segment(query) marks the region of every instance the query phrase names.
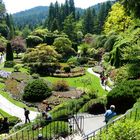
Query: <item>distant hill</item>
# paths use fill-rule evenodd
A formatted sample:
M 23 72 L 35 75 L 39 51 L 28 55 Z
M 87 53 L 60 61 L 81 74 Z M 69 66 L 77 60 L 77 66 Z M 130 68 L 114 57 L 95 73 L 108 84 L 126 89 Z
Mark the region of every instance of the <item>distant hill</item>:
M 31 8 L 31 9 L 19 12 L 12 15 L 14 20 L 15 25 L 19 27 L 23 27 L 28 24 L 28 25 L 34 27 L 32 26 L 36 26 L 36 25 L 41 23 L 45 20 L 48 15 L 48 13 L 49 7 L 47 6 L 39 6 L 37 7 Z
M 49 10 L 49 6 L 39 6 L 37 7 L 36 7 L 23 11 L 13 14 L 13 17 L 15 25 L 22 29 L 24 27 L 27 25 L 31 26 L 30 27 L 31 30 L 32 27 L 36 27 L 36 25 L 38 25 L 45 21 L 46 17 L 47 18 Z M 95 9 L 96 12 L 98 12 L 102 3 L 97 4 L 92 6 L 91 7 Z M 81 16 L 84 12 L 86 10 L 81 8 L 76 8 L 76 11 L 80 11 L 79 12 Z M 112 0 L 112 4 L 114 3 Z

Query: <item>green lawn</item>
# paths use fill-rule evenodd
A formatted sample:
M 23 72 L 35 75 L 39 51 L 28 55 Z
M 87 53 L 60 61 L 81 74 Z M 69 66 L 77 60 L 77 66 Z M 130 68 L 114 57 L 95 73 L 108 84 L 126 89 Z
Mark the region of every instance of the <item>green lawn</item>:
M 7 117 L 11 117 L 11 115 L 7 113 L 0 109 L 0 118 Z
M 42 77 L 52 83 L 54 83 L 56 81 L 61 79 L 66 80 L 71 87 L 81 87 L 85 89 L 89 89 L 93 90 L 93 88 L 96 92 L 98 90 L 99 95 L 101 96 L 107 94 L 107 90 L 106 92 L 101 86 L 100 83 L 99 78 L 87 72 L 86 71 L 86 75 L 80 77 L 68 78 L 64 78 L 48 77 Z M 86 84 L 89 82 L 91 84 Z

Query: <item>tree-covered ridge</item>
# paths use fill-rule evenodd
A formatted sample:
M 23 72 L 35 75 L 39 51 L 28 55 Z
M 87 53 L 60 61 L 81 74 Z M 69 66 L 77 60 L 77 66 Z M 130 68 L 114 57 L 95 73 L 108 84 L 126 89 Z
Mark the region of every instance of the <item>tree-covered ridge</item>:
M 40 23 L 43 23 L 45 19 L 48 15 L 48 13 L 49 7 L 47 6 L 39 6 L 37 7 L 31 8 L 31 9 L 16 13 L 12 15 L 14 20 L 15 25 L 18 26 L 19 29 L 21 29 L 27 25 L 32 29 L 33 27 L 37 27 L 38 26 L 42 24 Z
M 57 29 L 57 30 L 62 31 L 63 29 L 63 23 L 67 16 L 69 16 L 72 12 L 73 17 L 76 22 L 79 21 L 78 29 L 79 27 L 80 29 L 82 25 L 83 20 L 85 20 L 88 13 L 91 12 L 92 15 L 90 16 L 91 17 L 87 17 L 87 21 L 84 22 L 88 22 L 88 20 L 91 20 L 90 22 L 94 27 L 95 28 L 90 31 L 90 28 L 88 31 L 92 32 L 96 33 L 96 32 L 100 33 L 104 23 L 106 17 L 109 10 L 114 2 L 112 1 L 96 4 L 98 5 L 91 6 L 90 10 L 86 11 L 87 9 L 76 8 L 73 0 L 66 0 L 65 3 L 60 5 L 61 4 L 57 2 L 55 3 L 51 3 L 49 7 L 45 6 L 41 7 L 43 6 L 36 7 L 28 10 L 13 14 L 13 16 L 15 23 L 16 27 L 17 27 L 20 29 L 27 28 L 28 27 L 33 30 L 33 29 L 42 25 L 43 27 L 47 27 L 49 30 L 53 31 Z M 84 29 L 82 29 L 86 31 L 82 31 L 87 33 L 88 32 Z M 92 19 L 92 16 L 94 17 L 94 22 Z M 85 29 L 88 25 L 84 27 Z M 85 23 L 83 23 L 83 24 L 87 24 Z

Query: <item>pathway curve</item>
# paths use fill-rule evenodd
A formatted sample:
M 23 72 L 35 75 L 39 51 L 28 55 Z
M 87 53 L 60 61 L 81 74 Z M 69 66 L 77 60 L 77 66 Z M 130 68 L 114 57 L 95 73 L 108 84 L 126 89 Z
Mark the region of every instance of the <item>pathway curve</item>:
M 93 72 L 92 68 L 88 68 L 87 71 L 92 74 L 100 78 L 100 74 Z M 112 89 L 110 87 L 102 85 L 100 80 L 100 84 L 101 86 L 104 90 L 111 91 Z
M 13 116 L 15 116 L 21 119 L 22 123 L 23 122 L 25 121 L 24 110 L 23 108 L 17 106 L 11 102 L 1 95 L 0 96 L 0 109 L 1 109 L 9 114 Z M 40 112 L 30 111 L 29 117 L 31 121 L 35 119 L 39 113 Z M 3 63 L 5 60 L 5 55 L 3 55 L 0 61 L 0 63 Z M 1 72 L 3 72 L 2 70 Z
M 15 116 L 21 119 L 23 123 L 25 120 L 24 113 L 24 109 L 17 106 L 12 103 L 4 97 L 1 95 L 0 96 L 0 109 L 4 110 L 4 111 L 13 116 Z M 30 112 L 29 116 L 30 120 L 34 120 L 37 116 L 39 113 L 34 111 L 30 111 Z

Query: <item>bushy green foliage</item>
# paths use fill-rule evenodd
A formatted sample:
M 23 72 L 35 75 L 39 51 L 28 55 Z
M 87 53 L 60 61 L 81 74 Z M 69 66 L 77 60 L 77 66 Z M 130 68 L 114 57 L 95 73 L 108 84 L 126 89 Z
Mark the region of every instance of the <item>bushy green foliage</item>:
M 2 45 L 5 49 L 6 47 L 7 41 L 5 37 L 4 39 L 4 37 L 0 35 L 0 41 L 1 47 Z
M 27 37 L 26 40 L 27 46 L 31 48 L 36 46 L 41 43 L 43 43 L 43 39 L 38 36 L 35 36 L 31 35 Z
M 60 54 L 62 55 L 62 59 L 65 60 L 69 59 L 70 57 L 75 55 L 76 53 L 74 49 L 72 47 L 72 43 L 68 38 L 64 37 L 59 37 L 55 39 L 53 45 L 55 46 L 55 50 Z
M 104 45 L 104 47 L 108 53 L 109 52 L 113 49 L 113 46 L 117 38 L 117 35 L 111 35 L 110 37 L 109 35 Z
M 109 127 L 108 128 L 106 132 L 106 130 L 102 130 L 104 131 L 98 135 L 98 133 L 94 140 L 100 140 L 98 139 L 103 140 L 136 140 L 140 139 L 140 121 L 136 122 L 130 120 L 126 120 L 124 121 L 120 122 L 122 121 L 120 121 Z
M 123 113 L 127 110 L 133 106 L 133 105 L 137 100 L 140 96 L 140 80 L 128 80 L 130 81 L 125 81 L 119 84 L 108 93 L 107 98 L 107 104 L 108 108 L 111 104 L 114 104 L 116 107 L 116 112 L 119 113 Z
M 68 81 L 63 80 L 60 80 L 56 81 L 53 85 L 53 89 L 56 91 L 68 91 L 69 90 L 69 86 L 67 82 Z
M 121 83 L 123 81 L 125 81 L 129 79 L 130 77 L 128 73 L 128 66 L 126 65 L 124 66 L 123 66 L 115 70 L 116 72 L 116 76 L 115 74 L 114 80 L 116 84 Z
M 55 51 L 55 50 L 53 46 L 50 46 L 46 44 L 41 44 L 36 48 L 35 48 L 27 50 L 27 52 L 24 56 L 23 62 L 24 61 L 31 69 L 31 73 L 36 73 L 49 75 L 55 72 L 56 69 L 59 69 L 59 64 L 57 59 L 61 56 Z
M 77 57 L 70 57 L 67 61 L 67 62 L 71 67 L 72 65 L 75 66 L 79 65 L 79 64 L 77 60 Z
M 35 79 L 37 80 L 34 80 L 30 82 L 25 86 L 24 91 L 23 98 L 24 100 L 34 102 L 41 101 L 46 98 L 50 96 L 52 93 L 50 89 L 46 83 L 44 83 L 46 82 L 40 79 Z
M 21 67 L 21 65 L 20 64 L 16 64 L 14 67 L 14 72 L 19 72 L 19 71 Z
M 82 106 L 82 108 L 78 111 L 81 112 L 87 112 L 91 114 L 101 114 L 105 112 L 106 101 L 106 97 L 97 97 L 99 98 L 94 98 L 90 100 Z
M 107 34 L 111 32 L 112 31 L 119 33 L 125 31 L 127 29 L 128 29 L 129 26 L 132 25 L 132 21 L 130 16 L 127 15 L 123 6 L 124 5 L 122 5 L 119 3 L 115 3 L 112 7 L 110 12 L 109 13 L 108 17 L 106 23 L 105 21 L 104 30 L 105 34 Z
M 5 24 L 1 24 L 0 22 L 0 31 L 1 35 L 5 37 L 6 38 L 7 38 L 9 33 L 8 26 Z

